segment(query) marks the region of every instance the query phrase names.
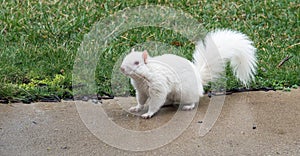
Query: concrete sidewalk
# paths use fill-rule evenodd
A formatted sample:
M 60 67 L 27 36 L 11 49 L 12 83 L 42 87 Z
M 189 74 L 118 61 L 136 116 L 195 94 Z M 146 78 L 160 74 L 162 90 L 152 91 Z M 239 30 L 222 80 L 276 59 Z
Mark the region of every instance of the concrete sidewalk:
M 168 144 L 153 150 L 137 152 L 122 150 L 106 144 L 90 132 L 81 119 L 76 108 L 75 102 L 48 103 L 20 104 L 0 104 L 0 156 L 27 155 L 118 155 L 228 155 L 300 155 L 300 89 L 289 92 L 284 92 L 280 91 L 239 93 L 227 96 L 220 116 L 211 130 L 204 137 L 200 137 L 198 130 L 209 104 L 210 99 L 207 97 L 202 97 L 195 116 L 187 129 L 177 138 Z M 120 107 L 117 103 L 121 101 L 128 105 L 134 103 L 134 98 L 118 98 L 116 99 L 103 101 L 103 104 L 98 104 L 98 107 L 102 107 L 106 112 L 108 117 L 118 125 L 124 128 L 139 131 L 145 131 L 161 127 L 171 119 L 177 111 L 177 107 L 170 107 L 162 108 L 152 119 L 146 120 L 128 113 Z M 139 140 L 138 143 L 147 144 L 147 140 Z M 158 139 L 163 136 L 157 136 Z M 114 138 L 117 140 L 121 138 Z

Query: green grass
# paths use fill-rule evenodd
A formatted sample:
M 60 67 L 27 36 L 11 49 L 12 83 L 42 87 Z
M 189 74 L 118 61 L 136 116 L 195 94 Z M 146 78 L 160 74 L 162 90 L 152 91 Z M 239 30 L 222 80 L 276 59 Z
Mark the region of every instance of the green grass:
M 258 65 L 258 72 L 256 76 L 256 81 L 251 87 L 290 87 L 294 85 L 300 85 L 300 26 L 299 19 L 300 5 L 295 1 L 244 1 L 230 2 L 226 0 L 217 2 L 199 1 L 180 2 L 176 1 L 150 1 L 130 0 L 125 2 L 120 0 L 102 1 L 91 0 L 87 1 L 82 0 L 76 1 L 30 1 L 1 1 L 0 10 L 0 99 L 19 100 L 30 99 L 34 101 L 43 96 L 57 95 L 62 98 L 71 97 L 72 71 L 78 49 L 86 34 L 90 32 L 96 22 L 127 7 L 152 4 L 168 6 L 178 9 L 190 14 L 200 22 L 208 31 L 217 28 L 227 28 L 240 31 L 248 35 L 254 42 L 255 47 L 257 47 Z M 97 91 L 111 93 L 111 72 L 115 63 L 123 53 L 130 50 L 132 46 L 148 41 L 157 41 L 172 45 L 175 41 L 181 44 L 177 47 L 184 57 L 190 59 L 194 44 L 178 34 L 171 31 L 153 27 L 143 27 L 130 30 L 115 37 L 101 57 L 96 72 Z M 241 87 L 241 84 L 228 73 L 227 89 Z M 280 68 L 276 68 L 277 64 L 288 55 L 294 56 Z

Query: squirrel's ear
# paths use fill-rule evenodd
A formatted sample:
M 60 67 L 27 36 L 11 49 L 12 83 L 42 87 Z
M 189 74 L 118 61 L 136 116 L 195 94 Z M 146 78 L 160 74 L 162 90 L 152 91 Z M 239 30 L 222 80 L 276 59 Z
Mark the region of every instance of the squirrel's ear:
M 134 52 L 135 51 L 133 47 L 131 51 L 132 52 Z
M 148 54 L 147 50 L 144 50 L 142 55 L 145 65 L 147 62 Z

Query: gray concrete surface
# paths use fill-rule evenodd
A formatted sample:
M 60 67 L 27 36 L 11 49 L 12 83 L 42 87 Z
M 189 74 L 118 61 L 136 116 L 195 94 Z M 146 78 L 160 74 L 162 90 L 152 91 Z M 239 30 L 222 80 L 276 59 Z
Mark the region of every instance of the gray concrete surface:
M 221 114 L 213 127 L 207 135 L 200 137 L 197 130 L 202 121 L 209 103 L 210 99 L 207 97 L 202 98 L 198 107 L 195 117 L 186 130 L 177 138 L 170 143 L 154 150 L 137 152 L 122 150 L 106 144 L 90 132 L 81 119 L 73 102 L 49 103 L 19 104 L 0 104 L 0 156 L 29 155 L 127 155 L 300 155 L 300 89 L 290 92 L 259 92 L 239 93 L 227 96 Z M 121 101 L 128 104 L 134 104 L 134 98 L 118 98 L 113 100 L 106 100 L 99 106 L 103 107 L 106 112 L 108 117 L 118 125 L 127 129 L 143 131 L 158 128 L 168 122 L 177 111 L 177 107 L 170 107 L 162 108 L 151 120 L 145 120 L 124 111 L 116 102 Z M 139 143 L 148 144 L 147 140 L 139 140 Z M 117 140 L 121 138 L 114 138 Z

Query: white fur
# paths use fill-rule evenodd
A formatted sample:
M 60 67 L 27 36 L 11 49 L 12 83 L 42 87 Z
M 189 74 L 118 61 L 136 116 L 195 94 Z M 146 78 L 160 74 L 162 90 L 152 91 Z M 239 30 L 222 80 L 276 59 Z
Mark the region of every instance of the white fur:
M 231 68 L 232 68 L 235 75 L 244 85 L 247 85 L 250 81 L 254 79 L 254 75 L 256 72 L 256 59 L 255 55 L 256 49 L 252 45 L 252 41 L 249 40 L 247 36 L 241 33 L 236 31 L 226 30 L 218 30 L 208 33 L 204 40 L 199 41 L 196 46 L 196 49 L 193 55 L 194 63 L 197 69 L 201 73 L 203 86 L 210 81 L 216 80 L 225 69 L 226 61 L 230 61 Z
M 134 50 L 126 56 L 122 63 L 121 68 L 122 72 L 131 78 L 131 82 L 136 90 L 137 106 L 130 108 L 130 111 L 139 112 L 145 105 L 149 105 L 148 112 L 142 115 L 143 118 L 151 118 L 164 104 L 177 103 L 184 104 L 183 110 L 192 110 L 198 102 L 200 97 L 203 96 L 203 85 L 218 78 L 223 71 L 227 60 L 229 60 L 235 75 L 239 79 L 246 85 L 254 78 L 255 70 L 256 66 L 255 49 L 252 45 L 252 42 L 244 35 L 238 32 L 227 30 L 217 30 L 208 34 L 203 41 L 199 41 L 196 46 L 196 49 L 193 55 L 193 63 L 184 58 L 171 54 L 167 54 L 155 57 L 150 57 L 146 51 L 142 52 L 135 52 Z

